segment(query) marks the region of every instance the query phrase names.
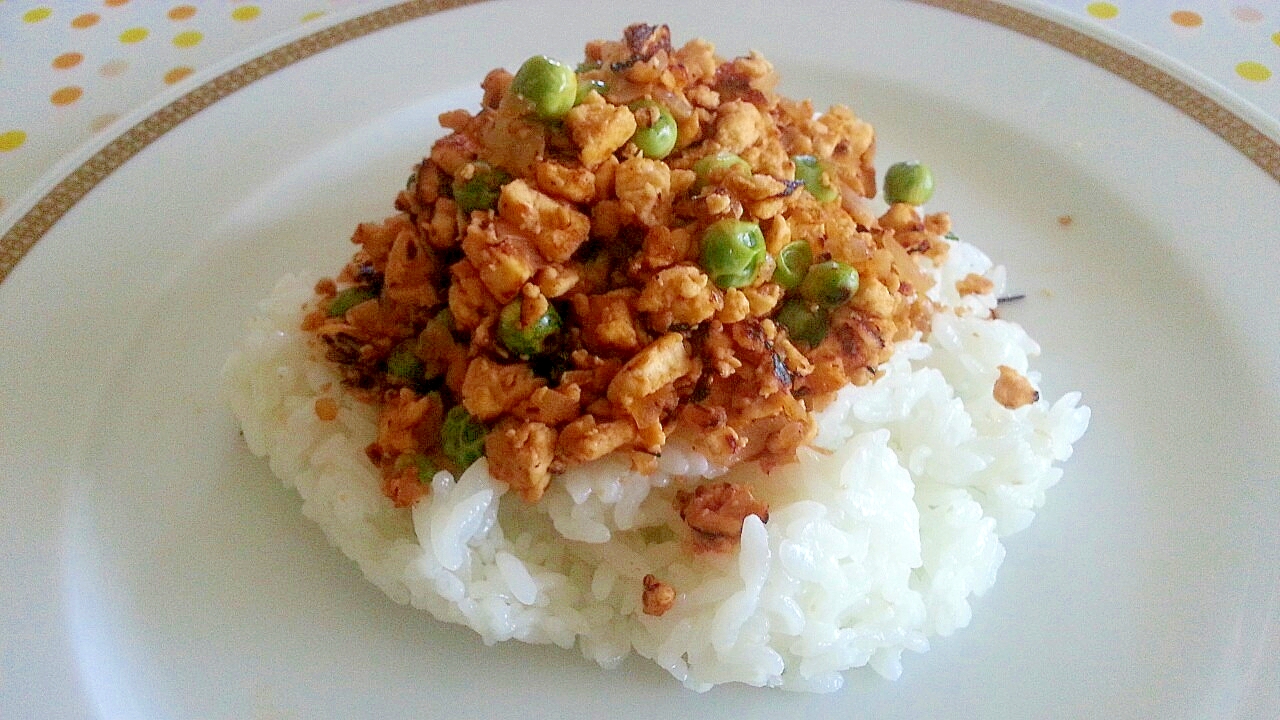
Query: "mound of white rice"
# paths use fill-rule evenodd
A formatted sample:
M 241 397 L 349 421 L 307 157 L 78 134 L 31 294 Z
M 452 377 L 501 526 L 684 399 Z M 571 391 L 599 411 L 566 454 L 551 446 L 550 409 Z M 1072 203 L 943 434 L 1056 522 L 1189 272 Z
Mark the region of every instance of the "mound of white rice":
M 299 325 L 317 277 L 284 277 L 262 305 L 241 346 L 225 363 L 225 393 L 253 453 L 268 457 L 272 472 L 301 494 L 304 513 L 391 598 L 476 630 L 487 644 L 510 639 L 578 648 L 606 668 L 634 651 L 657 662 L 689 688 L 701 691 L 726 681 L 825 693 L 842 687 L 844 671 L 868 665 L 890 680 L 900 675 L 902 650 L 925 651 L 931 636 L 949 634 L 970 622 L 969 598 L 990 588 L 1005 554 L 1000 538 L 1027 527 L 1089 421 L 1078 392 L 1008 411 L 991 397 L 998 365 L 1008 365 L 1040 386 L 1027 361 L 1039 348 L 1017 324 L 987 317 L 995 295 L 957 297 L 954 282 L 971 272 L 986 273 L 1002 287 L 1002 275 L 974 246 L 955 242 L 931 295 L 952 308 L 937 314 L 928 340 L 902 343 L 874 384 L 845 388 L 819 416 L 821 451 L 801 450 L 801 461 L 752 480 L 755 495 L 770 504 L 769 521 L 747 516 L 737 553 L 693 555 L 679 542 L 672 500 L 677 486 L 698 478 L 761 475 L 752 464 L 724 473 L 673 440 L 652 477 L 632 473 L 627 459 L 608 457 L 572 470 L 554 482 L 541 502 L 529 506 L 489 475 L 483 458 L 456 479 L 443 470 L 434 477 L 431 494 L 411 509 L 394 510 L 363 450 L 376 435 L 376 409 L 343 396 L 333 370 L 314 356 Z M 642 578 L 651 572 L 679 593 L 672 609 L 658 618 L 641 613 Z M 314 412 L 318 397 L 338 399 L 338 419 L 323 423 Z

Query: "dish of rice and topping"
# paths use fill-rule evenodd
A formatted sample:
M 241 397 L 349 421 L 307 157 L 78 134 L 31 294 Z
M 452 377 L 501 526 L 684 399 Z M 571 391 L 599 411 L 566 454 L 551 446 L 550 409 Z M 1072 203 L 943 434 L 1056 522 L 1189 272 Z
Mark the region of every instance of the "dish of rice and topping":
M 609 668 L 636 651 L 700 692 L 727 681 L 823 693 L 839 689 L 848 670 L 866 665 L 891 680 L 901 674 L 901 655 L 969 624 L 969 598 L 990 588 L 1005 553 L 1000 538 L 1027 527 L 1089 421 L 1078 392 L 1044 399 L 1029 361 L 1039 348 L 1020 326 L 997 317 L 1004 271 L 954 233 L 948 214 L 922 210 L 934 187 L 928 167 L 911 161 L 891 165 L 878 188 L 873 127 L 840 104 L 823 111 L 777 94 L 774 68 L 759 53 L 723 60 L 705 39 L 674 45 L 668 27 L 637 24 L 616 41 L 591 41 L 577 67 L 542 56 L 485 75 L 480 110 L 453 109 L 438 118 L 445 131 L 395 198 L 396 215 L 356 226 L 354 256 L 334 276 L 292 275 L 282 278 L 225 366 L 226 393 L 250 448 L 303 497 L 302 511 L 391 598 L 471 628 L 488 643 L 512 639 L 570 647 Z

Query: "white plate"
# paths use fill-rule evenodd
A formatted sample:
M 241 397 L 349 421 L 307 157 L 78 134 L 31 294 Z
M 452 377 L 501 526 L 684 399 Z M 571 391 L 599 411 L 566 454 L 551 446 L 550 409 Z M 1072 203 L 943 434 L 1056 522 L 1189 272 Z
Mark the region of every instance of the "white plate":
M 317 54 L 294 42 L 284 56 L 306 58 L 248 84 L 156 139 L 125 135 L 138 151 L 71 207 L 0 285 L 0 630 L 0 716 L 117 718 L 582 717 L 1273 718 L 1279 714 L 1280 498 L 1280 328 L 1271 280 L 1280 257 L 1280 183 L 1229 143 L 1147 91 L 1022 32 L 1093 43 L 1078 31 L 974 1 L 955 6 L 998 16 L 1011 30 L 944 9 L 909 3 L 660 3 L 633 0 L 583 13 L 570 3 L 494 2 L 426 16 L 362 36 L 350 24 L 327 32 L 336 47 Z M 933 206 L 951 209 L 960 234 L 990 251 L 1029 296 L 1006 311 L 1043 343 L 1047 392 L 1083 389 L 1094 422 L 1036 524 L 1013 539 L 996 587 L 976 604 L 973 625 L 906 661 L 898 683 L 859 673 L 835 696 L 808 696 L 730 686 L 697 696 L 642 661 L 604 672 L 572 652 L 513 644 L 486 649 L 473 635 L 387 601 L 299 515 L 299 502 L 247 453 L 216 393 L 218 368 L 256 302 L 286 270 L 337 268 L 355 222 L 384 216 L 409 167 L 437 134 L 436 113 L 476 102 L 483 72 L 541 52 L 572 59 L 587 39 L 612 36 L 637 19 L 669 22 L 678 40 L 705 35 L 727 55 L 759 48 L 781 69 L 785 94 L 847 103 L 878 126 L 882 164 L 913 156 L 932 164 L 940 186 Z M 1267 124 L 1256 153 L 1275 171 L 1277 127 Z M 244 86 L 240 76 L 217 80 L 183 99 L 208 103 L 211 89 Z M 1173 100 L 1196 92 L 1177 81 L 1156 89 Z M 1239 130 L 1241 107 L 1209 123 Z

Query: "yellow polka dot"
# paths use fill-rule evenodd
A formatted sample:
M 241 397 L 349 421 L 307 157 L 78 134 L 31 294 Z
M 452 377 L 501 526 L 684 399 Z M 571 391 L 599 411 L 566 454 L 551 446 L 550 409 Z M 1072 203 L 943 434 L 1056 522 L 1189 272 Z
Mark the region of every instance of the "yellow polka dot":
M 1176 25 L 1183 27 L 1200 27 L 1203 23 L 1203 17 L 1194 11 L 1181 10 L 1170 13 L 1170 20 Z
M 87 13 L 75 17 L 70 23 L 73 28 L 80 29 L 85 29 L 91 27 L 99 22 L 100 18 L 97 14 L 91 13 Z
M 261 11 L 259 7 L 254 5 L 246 5 L 235 8 L 230 15 L 234 20 L 241 21 L 249 21 L 258 17 Z
M 1253 61 L 1245 61 L 1237 64 L 1235 68 L 1238 75 L 1244 79 L 1256 82 L 1262 82 L 1268 80 L 1272 74 L 1270 69 L 1261 63 Z
M 64 106 L 72 104 L 81 98 L 83 94 L 83 89 L 77 86 L 68 86 L 57 89 L 50 97 L 51 103 L 56 106 Z
M 1119 8 L 1114 4 L 1106 2 L 1093 2 L 1086 6 L 1086 12 L 1093 17 L 1100 19 L 1111 19 L 1117 17 L 1119 13 Z
M 190 5 L 180 5 L 172 8 L 168 11 L 167 15 L 171 20 L 178 21 L 190 19 L 197 13 L 197 7 Z
M 1280 47 L 1280 30 L 1271 36 L 1273 43 Z
M 200 43 L 203 37 L 201 33 L 196 31 L 185 31 L 173 37 L 173 44 L 178 47 L 183 48 L 188 48 L 193 47 Z
M 119 39 L 121 42 L 129 44 L 141 42 L 148 37 L 149 32 L 146 28 L 138 27 L 134 27 L 126 30 L 120 34 Z
M 305 23 L 317 19 L 321 17 L 325 14 L 324 11 L 313 11 L 305 14 L 300 18 L 300 22 Z
M 48 18 L 52 15 L 52 9 L 45 7 L 37 7 L 27 11 L 22 17 L 23 21 L 29 23 L 36 23 L 44 20 Z
M 103 130 L 109 126 L 118 119 L 119 115 L 112 113 L 108 113 L 97 116 L 90 122 L 90 130 L 95 133 Z
M 193 74 L 194 69 L 187 66 L 179 66 L 173 68 L 166 72 L 163 79 L 165 83 L 171 85 L 179 82 Z
M 104 77 L 117 77 L 125 73 L 129 67 L 128 61 L 123 59 L 114 59 L 104 64 L 98 71 Z
M 27 136 L 25 132 L 21 130 L 10 130 L 0 134 L 0 152 L 7 152 L 15 150 L 23 145 L 26 140 Z
M 60 55 L 54 58 L 51 64 L 54 69 L 64 70 L 72 68 L 80 64 L 84 59 L 82 54 L 78 52 L 69 52 Z

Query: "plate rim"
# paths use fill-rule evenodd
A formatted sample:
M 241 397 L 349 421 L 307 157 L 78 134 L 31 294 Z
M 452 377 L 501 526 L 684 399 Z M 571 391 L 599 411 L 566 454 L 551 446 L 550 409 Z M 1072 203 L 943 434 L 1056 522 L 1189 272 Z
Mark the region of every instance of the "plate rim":
M 14 208 L 24 208 L 0 238 L 0 284 L 55 224 L 95 187 L 141 151 L 186 120 L 244 87 L 312 56 L 384 29 L 449 10 L 484 3 L 490 0 L 408 0 L 357 15 L 312 32 L 300 32 L 298 28 L 275 35 L 251 50 L 246 61 L 237 54 L 191 81 L 195 87 L 177 90 L 177 97 L 165 94 L 142 106 L 134 116 L 143 118 L 104 142 L 87 144 L 50 172 Z M 943 10 L 1000 27 L 1060 49 L 1148 92 L 1216 135 L 1280 184 L 1280 141 L 1260 127 L 1268 119 L 1250 105 L 1203 75 L 1145 47 L 1032 0 L 1014 0 L 1025 7 L 989 0 L 908 0 L 916 4 Z
M 123 131 L 134 125 L 135 122 L 147 117 L 153 111 L 161 107 L 168 107 L 175 98 L 187 95 L 189 88 L 178 88 L 169 95 L 163 98 L 158 98 L 127 118 L 126 122 L 117 127 Z M 210 68 L 207 73 L 196 78 L 199 82 L 192 85 L 204 85 L 206 81 L 217 73 L 232 67 L 239 67 L 242 60 L 260 55 L 271 47 L 256 46 L 241 54 L 233 57 L 214 68 Z M 80 150 L 74 158 L 68 158 L 68 162 L 62 167 L 70 167 L 74 164 L 70 160 L 80 163 L 98 148 L 86 146 Z M 278 35 L 274 39 L 277 43 L 282 43 L 292 38 L 298 38 L 305 34 L 310 34 L 316 28 L 308 28 L 304 31 L 300 30 L 291 33 Z M 51 229 L 51 234 L 56 240 L 65 237 L 62 227 L 67 222 L 64 218 L 61 225 L 54 225 Z M 126 174 L 132 174 L 133 166 L 137 164 L 138 160 L 126 160 L 117 170 L 121 170 Z M 68 209 L 72 214 L 69 219 L 74 219 L 77 212 L 83 212 L 86 202 L 82 200 L 79 204 Z M 96 195 L 86 201 L 88 205 L 96 205 L 100 198 Z M 112 183 L 121 179 L 118 174 L 114 179 L 104 175 L 103 180 Z M 1067 63 L 1074 61 L 1075 57 L 1063 56 L 1063 61 Z M 219 102 L 218 110 L 223 110 L 228 103 Z M 476 4 L 475 0 L 468 2 L 459 3 L 459 5 L 471 5 Z M 177 133 L 171 133 L 168 137 L 172 138 L 174 134 L 181 134 L 186 131 L 180 128 Z M 32 257 L 32 261 L 43 260 L 40 255 Z M 146 152 L 153 152 L 162 148 L 152 147 Z M 944 25 L 948 19 L 945 15 L 940 19 Z M 103 137 L 102 143 L 106 144 L 110 138 Z M 280 75 L 273 75 L 274 80 L 279 80 Z M 15 281 L 16 282 L 25 282 L 25 277 Z M 1196 131 L 1195 126 L 1189 126 L 1191 131 Z M 49 249 L 49 243 L 45 242 L 45 249 Z M 28 277 L 31 273 L 20 273 Z M 435 19 L 424 22 L 435 22 Z M 1265 181 L 1261 181 L 1265 184 L 1270 185 Z

